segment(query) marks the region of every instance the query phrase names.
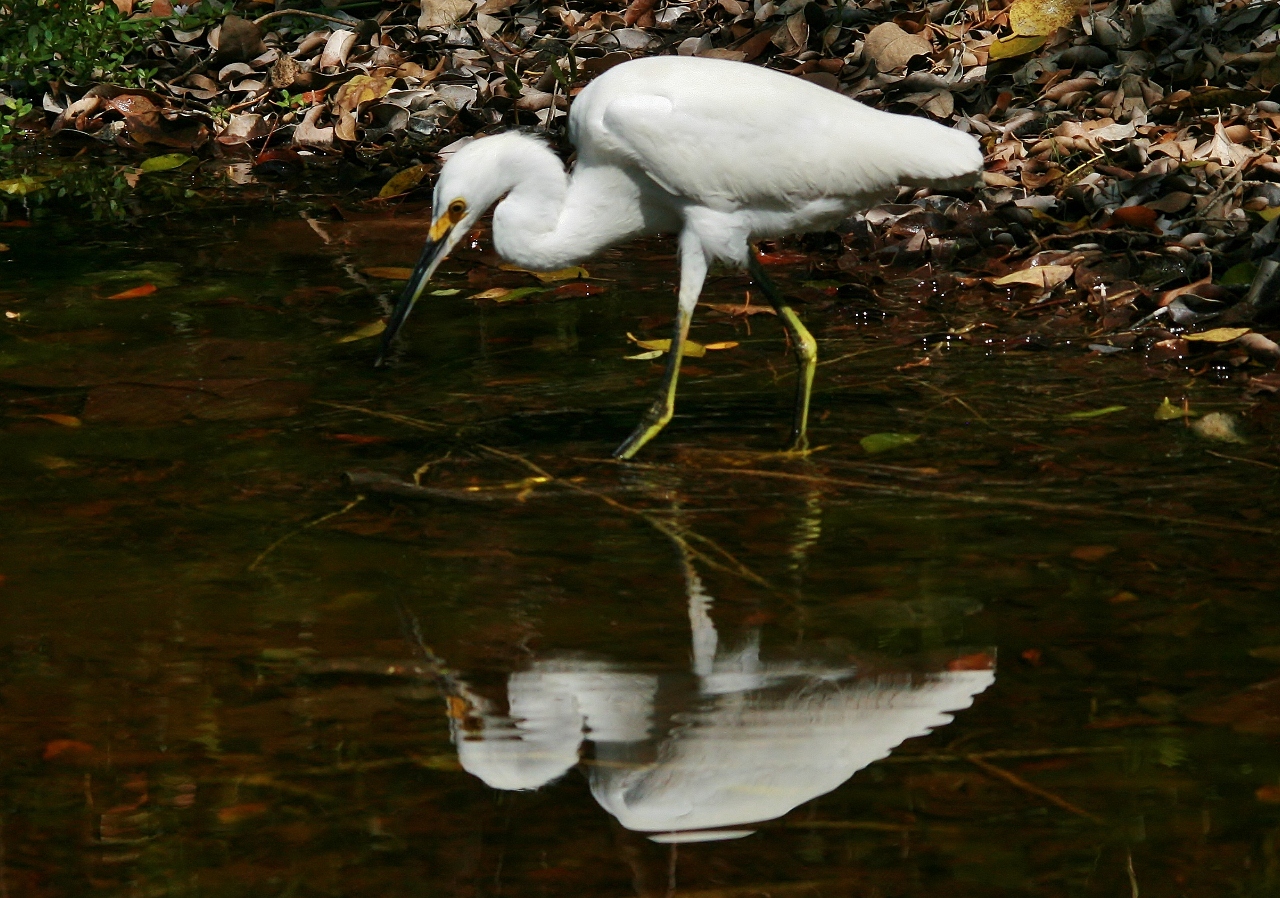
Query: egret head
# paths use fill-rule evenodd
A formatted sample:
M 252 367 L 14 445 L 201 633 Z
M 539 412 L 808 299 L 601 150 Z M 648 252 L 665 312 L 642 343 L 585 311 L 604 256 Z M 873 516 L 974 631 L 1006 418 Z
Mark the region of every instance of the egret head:
M 431 225 L 426 243 L 416 266 L 388 321 L 377 363 L 381 366 L 387 355 L 391 344 L 436 269 L 485 212 L 512 189 L 522 176 L 521 168 L 512 157 L 518 155 L 518 145 L 527 143 L 532 139 L 524 134 L 508 133 L 482 138 L 465 145 L 450 156 L 442 168 L 434 190 Z

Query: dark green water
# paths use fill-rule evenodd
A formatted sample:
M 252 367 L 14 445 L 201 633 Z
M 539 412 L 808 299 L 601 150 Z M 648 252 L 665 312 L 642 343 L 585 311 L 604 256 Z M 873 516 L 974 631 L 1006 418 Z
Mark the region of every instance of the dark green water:
M 524 896 L 1271 895 L 1280 893 L 1280 627 L 1275 400 L 1247 404 L 1239 385 L 1121 355 L 1099 357 L 1047 328 L 1045 352 L 1009 351 L 1020 329 L 959 290 L 934 296 L 904 269 L 886 269 L 870 290 L 806 288 L 804 266 L 777 269 L 821 344 L 810 459 L 778 457 L 790 418 L 791 360 L 775 321 L 699 311 L 692 339 L 741 344 L 689 361 L 676 419 L 634 466 L 606 460 L 652 397 L 661 369 L 625 338 L 666 338 L 675 267 L 662 243 L 616 252 L 588 266 L 604 293 L 507 304 L 467 299 L 484 289 L 537 283 L 462 252 L 413 316 L 396 367 L 373 370 L 374 340 L 337 342 L 378 317 L 398 285 L 360 272 L 413 263 L 422 230 L 410 217 L 246 212 L 178 215 L 119 229 L 50 217 L 0 237 L 0 449 L 0 896 Z M 1209 442 L 1152 414 L 1163 398 L 1241 415 L 1248 445 Z M 367 471 L 421 483 L 426 495 L 400 498 L 368 487 Z M 705 302 L 742 303 L 747 281 L 728 275 L 711 281 Z M 869 457 L 858 440 L 885 432 L 922 435 L 917 442 Z M 148 295 L 107 298 L 150 283 Z

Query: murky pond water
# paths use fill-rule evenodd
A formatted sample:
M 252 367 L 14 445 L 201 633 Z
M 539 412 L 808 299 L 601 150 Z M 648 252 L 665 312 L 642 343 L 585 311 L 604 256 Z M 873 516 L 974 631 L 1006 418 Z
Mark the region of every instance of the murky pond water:
M 676 420 L 631 466 L 607 460 L 655 391 L 661 360 L 639 360 L 628 337 L 665 338 L 675 272 L 665 243 L 618 250 L 588 266 L 602 293 L 542 292 L 508 303 L 468 298 L 487 289 L 536 285 L 530 275 L 496 270 L 480 251 L 459 254 L 415 313 L 394 367 L 373 370 L 373 340 L 339 341 L 377 318 L 398 285 L 366 270 L 412 264 L 423 228 L 410 217 L 317 208 L 158 217 L 134 228 L 91 226 L 53 215 L 0 233 L 11 249 L 0 265 L 0 709 L 0 895 L 512 896 L 1271 895 L 1280 891 L 1280 611 L 1274 402 L 1245 407 L 1238 387 L 1066 342 L 1033 354 L 969 324 L 1001 320 L 958 291 L 928 299 L 906 269 L 885 269 L 872 287 L 836 290 L 799 266 L 777 269 L 821 343 L 810 458 L 783 457 L 794 380 L 784 337 L 769 316 L 699 311 L 692 339 L 739 345 L 688 361 Z M 1152 413 L 1166 395 L 1200 410 L 1243 411 L 1249 445 L 1208 442 Z M 704 302 L 743 304 L 746 280 L 713 277 Z M 870 456 L 858 441 L 884 432 L 921 437 Z

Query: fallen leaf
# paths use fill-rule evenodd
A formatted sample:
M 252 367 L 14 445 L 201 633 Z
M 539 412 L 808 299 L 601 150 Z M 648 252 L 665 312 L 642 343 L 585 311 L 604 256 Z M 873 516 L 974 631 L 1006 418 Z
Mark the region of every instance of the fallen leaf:
M 371 267 L 360 270 L 362 273 L 368 276 L 381 279 L 407 281 L 412 275 L 414 269 L 402 267 Z
M 888 451 L 918 442 L 922 435 L 918 434 L 908 434 L 889 432 L 883 432 L 869 435 L 862 438 L 859 442 L 864 452 L 868 454 L 876 454 Z
M 422 0 L 418 26 L 420 30 L 452 26 L 469 13 L 473 5 L 472 0 Z
M 671 344 L 671 339 L 653 340 L 641 340 L 628 333 L 627 338 L 643 349 L 661 352 L 669 352 Z M 684 357 L 699 358 L 705 356 L 706 346 L 693 341 L 685 340 L 683 352 Z
M 927 38 L 922 34 L 911 34 L 892 22 L 884 22 L 872 29 L 865 38 L 864 51 L 866 57 L 874 61 L 877 71 L 888 72 L 904 67 L 912 57 L 932 53 L 932 46 Z
M 41 419 L 66 427 L 75 428 L 82 426 L 81 420 L 74 416 L 54 413 L 33 415 L 33 417 Z
M 1079 411 L 1065 414 L 1061 416 L 1063 419 L 1076 420 L 1086 420 L 1116 413 L 1125 410 L 1127 406 L 1121 405 L 1113 405 L 1097 409 Z
M 334 341 L 340 344 L 354 342 L 374 337 L 383 333 L 386 329 L 386 320 L 379 319 L 377 321 L 367 324 L 348 334 Z
M 379 192 L 378 197 L 384 199 L 406 193 L 417 187 L 430 171 L 430 166 L 423 164 L 418 164 L 405 169 L 390 178 Z
M 1072 267 L 1060 265 L 1045 265 L 1020 270 L 989 281 L 996 286 L 1004 286 L 1022 284 L 1039 287 L 1043 290 L 1049 290 L 1067 281 L 1075 271 Z
M 1165 397 L 1160 405 L 1156 409 L 1153 418 L 1158 421 L 1162 421 L 1198 417 L 1197 413 L 1195 413 L 1184 407 L 1175 405 L 1171 403 L 1168 397 Z
M 1014 0 L 1009 9 L 1009 23 L 1015 34 L 1032 36 L 1051 35 L 1059 28 L 1068 26 L 1076 20 L 1077 0 Z
M 733 341 L 723 341 L 720 342 L 705 344 L 704 348 L 709 351 L 719 351 L 728 350 L 740 346 L 739 342 Z
M 1032 52 L 1038 49 L 1046 43 L 1047 35 L 1028 36 L 1020 35 L 1014 35 L 1009 37 L 995 40 L 988 47 L 988 59 L 997 60 L 1018 57 Z
M 43 753 L 43 757 L 46 761 L 61 758 L 65 760 L 80 760 L 94 753 L 93 746 L 82 741 L 66 739 L 52 740 L 46 744 Z
M 700 306 L 732 316 L 748 316 L 761 314 L 776 315 L 776 311 L 770 306 L 762 304 L 750 304 L 704 303 Z
M 986 671 L 995 669 L 995 660 L 989 653 L 979 652 L 958 657 L 947 662 L 946 669 L 951 672 L 972 671 Z
M 653 350 L 633 355 L 625 356 L 625 359 L 630 360 L 649 360 L 658 358 L 665 354 L 663 350 Z
M 587 297 L 601 294 L 608 291 L 603 285 L 579 281 L 563 284 L 552 291 L 553 295 L 559 297 Z
M 192 156 L 180 153 L 174 153 L 150 157 L 143 161 L 139 167 L 142 172 L 149 173 L 163 172 L 178 168 L 193 160 Z
M 220 808 L 216 815 L 219 822 L 223 824 L 234 824 L 260 815 L 268 811 L 268 804 L 255 802 Z
M 492 288 L 470 297 L 470 299 L 489 300 L 499 302 L 511 302 L 532 295 L 540 294 L 546 291 L 542 288 L 529 286 L 518 288 Z
M 533 275 L 544 283 L 581 279 L 585 279 L 591 277 L 584 267 L 575 266 L 549 271 L 536 271 L 507 263 L 499 266 L 501 270 L 519 272 Z
M 1255 796 L 1258 801 L 1265 803 L 1276 804 L 1280 804 L 1280 786 L 1272 785 L 1265 785 L 1258 788 L 1255 792 Z
M 1248 442 L 1238 431 L 1235 417 L 1229 414 L 1220 412 L 1212 412 L 1191 424 L 1191 430 L 1203 438 L 1223 442 L 1244 444 Z
M 1190 342 L 1227 343 L 1238 339 L 1252 330 L 1247 328 L 1216 328 L 1199 333 L 1182 335 L 1184 339 Z
M 1147 206 L 1135 205 L 1117 208 L 1112 214 L 1109 225 L 1113 227 L 1119 225 L 1155 231 L 1159 231 L 1156 222 L 1158 216 L 1157 211 Z
M 152 294 L 156 292 L 158 288 L 153 284 L 148 283 L 134 288 L 117 293 L 108 297 L 109 300 L 124 300 L 138 298 Z
M 1071 550 L 1070 555 L 1073 559 L 1091 563 L 1099 561 L 1114 553 L 1117 547 L 1106 545 L 1083 545 L 1078 546 Z

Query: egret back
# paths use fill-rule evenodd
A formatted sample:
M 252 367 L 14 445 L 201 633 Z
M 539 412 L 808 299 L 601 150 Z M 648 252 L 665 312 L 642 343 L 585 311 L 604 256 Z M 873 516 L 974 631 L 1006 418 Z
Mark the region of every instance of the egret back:
M 976 174 L 982 167 L 982 154 L 975 138 L 926 119 L 881 112 L 802 79 L 752 65 L 722 60 L 685 57 L 653 57 L 622 64 L 602 74 L 575 99 L 570 118 L 570 133 L 583 163 L 628 165 L 640 170 L 669 194 L 716 210 L 793 208 L 802 203 L 838 198 L 851 208 L 873 202 L 896 185 L 948 182 Z

